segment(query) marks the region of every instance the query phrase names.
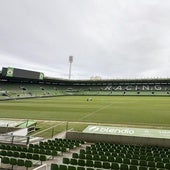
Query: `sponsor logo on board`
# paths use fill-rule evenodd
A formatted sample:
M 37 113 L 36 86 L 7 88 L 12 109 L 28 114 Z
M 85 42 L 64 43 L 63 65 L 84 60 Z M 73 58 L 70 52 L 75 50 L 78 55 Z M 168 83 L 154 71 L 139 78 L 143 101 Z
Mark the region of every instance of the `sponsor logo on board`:
M 129 133 L 129 135 L 134 134 L 134 130 L 132 129 L 126 128 L 122 129 L 113 127 L 114 128 L 110 127 L 104 127 L 96 126 L 92 126 L 88 128 L 89 132 L 94 133 L 98 132 L 99 133 L 115 134 L 123 135 L 126 134 L 128 135 Z
M 120 127 L 101 126 L 97 126 L 89 125 L 88 127 L 83 130 L 83 132 L 88 133 L 100 134 L 117 135 L 128 136 L 141 137 L 158 138 L 163 138 L 170 139 L 170 130 L 153 129 L 137 128 Z

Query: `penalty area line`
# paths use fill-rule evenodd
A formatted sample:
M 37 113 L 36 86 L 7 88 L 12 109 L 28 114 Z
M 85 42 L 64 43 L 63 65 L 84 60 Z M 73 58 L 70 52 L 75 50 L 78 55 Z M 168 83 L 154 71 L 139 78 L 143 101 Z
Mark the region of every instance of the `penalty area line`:
M 80 120 L 82 120 L 100 111 L 105 109 L 106 108 L 110 107 L 110 106 L 114 104 L 112 103 L 109 104 L 104 106 L 92 112 L 88 113 L 84 116 L 79 119 Z

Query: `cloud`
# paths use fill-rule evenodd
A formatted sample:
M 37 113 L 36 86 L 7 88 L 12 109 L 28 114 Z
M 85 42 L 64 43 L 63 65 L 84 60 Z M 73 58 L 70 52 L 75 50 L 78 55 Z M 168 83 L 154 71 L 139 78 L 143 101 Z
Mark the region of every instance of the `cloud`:
M 5 66 L 22 67 L 44 72 L 48 76 L 52 76 L 66 78 L 68 77 L 68 59 L 69 55 L 74 55 L 74 60 L 72 70 L 72 79 L 86 79 L 97 75 L 103 78 L 118 78 L 155 77 L 170 77 L 170 60 L 169 56 L 170 46 L 170 1 L 164 0 L 163 4 L 161 0 L 121 0 L 123 1 L 115 0 L 81 0 L 65 0 L 61 1 L 57 0 L 38 0 L 34 1 L 18 0 L 15 1 L 3 0 L 0 3 L 0 20 L 1 24 L 0 31 L 0 51 L 1 67 Z

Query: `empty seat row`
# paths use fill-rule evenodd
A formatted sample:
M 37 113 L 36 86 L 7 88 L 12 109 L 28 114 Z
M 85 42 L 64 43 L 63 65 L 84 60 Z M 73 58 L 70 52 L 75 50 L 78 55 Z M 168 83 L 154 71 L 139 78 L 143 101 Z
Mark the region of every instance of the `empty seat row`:
M 29 160 L 19 159 L 7 157 L 2 157 L 1 160 L 2 163 L 5 164 L 11 164 L 13 167 L 14 165 L 21 166 L 26 166 L 24 167 L 28 168 L 33 166 L 33 161 Z
M 96 167 L 81 166 L 73 165 L 68 165 L 60 164 L 62 165 L 55 164 L 51 164 L 51 170 L 99 170 L 103 169 L 102 170 L 106 169 L 121 170 L 162 170 L 165 168 L 159 168 L 143 166 L 137 166 L 133 165 L 121 164 L 115 163 L 109 164 L 106 162 L 103 166 L 99 163 Z M 170 170 L 170 164 L 166 164 L 165 169 Z
M 117 148 L 131 149 L 134 150 L 132 149 L 139 150 L 143 150 L 158 151 L 167 151 L 169 150 L 170 152 L 170 148 L 166 147 L 154 146 L 148 145 L 150 146 L 142 145 L 138 145 L 124 144 L 120 144 L 110 143 L 98 142 L 100 143 L 96 143 L 90 146 L 95 147 L 107 147 L 112 148 L 110 147 Z
M 94 154 L 90 153 L 91 154 L 82 153 L 80 149 L 80 154 L 76 153 L 73 153 L 73 158 L 89 159 L 100 160 L 106 160 L 104 161 L 114 160 L 118 158 L 119 156 L 122 160 L 125 159 L 136 159 L 140 161 L 140 160 L 151 161 L 159 162 L 161 161 L 165 163 L 166 163 L 170 162 L 170 158 L 168 157 L 160 157 L 160 155 L 158 156 L 152 157 L 154 156 L 140 155 L 135 154 L 135 155 L 119 153 L 113 152 L 115 153 L 107 153 L 109 154 L 103 153 L 103 155 L 101 151 L 101 153 Z
M 26 152 L 22 151 L 18 151 L 6 150 L 2 150 L 1 148 L 0 153 L 0 155 L 7 156 L 5 155 L 10 156 L 11 156 L 11 155 L 15 157 L 16 157 L 21 154 L 25 155 L 28 154 L 39 154 L 52 156 L 56 156 L 61 154 L 61 152 L 56 150 L 51 150 L 41 149 L 29 150 L 29 151 L 27 150 Z
M 48 159 L 53 158 L 51 157 L 46 156 L 48 155 L 39 154 L 35 154 L 23 152 L 20 152 L 14 151 L 15 152 L 9 151 L 2 150 L 4 151 L 0 151 L 0 155 L 1 157 L 5 157 L 6 156 L 10 158 L 10 157 L 19 158 L 31 159 L 35 160 L 46 161 Z
M 129 166 L 132 165 L 140 166 L 153 167 L 160 168 L 164 168 L 170 165 L 170 163 L 157 162 L 151 161 L 139 161 L 134 159 L 130 160 L 128 159 L 123 162 L 119 161 L 121 160 L 116 160 L 112 162 L 105 161 L 99 160 L 81 159 L 67 158 L 63 158 L 63 164 L 69 164 L 74 165 L 95 167 L 99 168 L 103 167 L 104 168 L 113 166 L 111 165 L 114 164 L 125 164 Z
M 30 148 L 44 149 L 57 150 L 62 152 L 66 152 L 77 147 L 82 146 L 80 145 L 85 143 L 86 142 L 79 140 L 72 140 L 66 139 L 56 138 L 53 140 L 42 141 L 38 144 L 30 144 L 29 147 Z
M 109 146 L 102 147 L 104 146 L 97 147 L 94 145 L 90 146 L 87 146 L 86 149 L 88 151 L 93 151 L 108 152 L 106 151 L 110 152 L 129 153 L 133 154 L 138 153 L 140 155 L 145 154 L 149 155 L 162 154 L 170 155 L 170 150 L 166 149 L 167 150 L 144 150 L 132 149 L 126 148 L 128 149 L 122 148 L 108 147 Z
M 60 165 L 53 163 L 51 165 L 51 170 L 100 170 L 102 169 L 98 169 L 90 167 L 75 166 L 70 165 L 66 165 L 60 164 Z

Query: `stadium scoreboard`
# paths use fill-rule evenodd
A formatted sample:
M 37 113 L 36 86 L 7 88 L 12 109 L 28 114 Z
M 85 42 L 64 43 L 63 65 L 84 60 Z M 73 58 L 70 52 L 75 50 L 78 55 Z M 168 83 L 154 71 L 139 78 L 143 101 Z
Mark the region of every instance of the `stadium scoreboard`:
M 2 68 L 2 76 L 7 77 L 19 78 L 32 79 L 43 80 L 44 78 L 44 74 L 40 72 L 38 72 L 27 70 L 20 69 L 11 67 L 7 67 L 9 68 Z

